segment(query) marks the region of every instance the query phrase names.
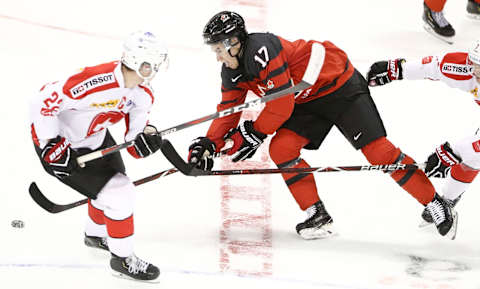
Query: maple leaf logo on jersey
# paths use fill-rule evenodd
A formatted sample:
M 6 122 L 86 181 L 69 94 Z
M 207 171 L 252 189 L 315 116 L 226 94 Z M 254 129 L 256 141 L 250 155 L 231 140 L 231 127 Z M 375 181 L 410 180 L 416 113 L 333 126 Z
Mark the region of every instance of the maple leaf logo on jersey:
M 270 89 L 274 88 L 274 82 L 272 80 L 268 80 L 267 83 L 267 88 Z

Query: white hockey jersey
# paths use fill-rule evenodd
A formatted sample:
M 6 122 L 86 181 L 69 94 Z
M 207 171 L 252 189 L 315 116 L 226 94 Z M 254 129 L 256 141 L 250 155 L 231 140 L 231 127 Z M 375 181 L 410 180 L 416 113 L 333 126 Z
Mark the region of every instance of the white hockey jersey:
M 65 80 L 46 84 L 32 100 L 30 104 L 30 114 L 32 137 L 37 146 L 42 148 L 46 145 L 47 141 L 60 135 L 70 141 L 72 148 L 86 147 L 95 150 L 103 143 L 106 132 L 105 128 L 125 119 L 126 125 L 125 141 L 129 141 L 134 139 L 138 133 L 142 132 L 148 121 L 148 115 L 154 100 L 151 89 L 141 85 L 131 88 L 125 88 L 120 62 L 116 61 L 86 68 Z
M 403 71 L 403 77 L 410 80 L 421 79 L 439 80 L 451 87 L 457 88 L 470 93 L 475 97 L 475 101 L 480 105 L 480 100 L 478 91 L 480 85 L 473 74 L 473 66 L 468 57 L 468 53 L 460 52 L 455 52 L 453 53 L 446 53 L 441 55 L 424 57 L 421 61 L 411 61 L 409 60 L 402 65 Z

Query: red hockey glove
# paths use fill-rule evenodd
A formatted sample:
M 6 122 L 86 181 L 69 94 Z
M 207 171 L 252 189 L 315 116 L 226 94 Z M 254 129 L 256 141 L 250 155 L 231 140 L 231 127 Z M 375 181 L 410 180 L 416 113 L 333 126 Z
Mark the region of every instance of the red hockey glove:
M 376 62 L 372 64 L 367 74 L 367 80 L 370 86 L 384 85 L 394 80 L 403 80 L 403 74 L 402 63 L 405 62 L 405 59 L 400 58 L 393 60 Z
M 233 156 L 231 161 L 236 162 L 250 158 L 253 156 L 258 148 L 263 142 L 267 135 L 255 130 L 253 127 L 253 121 L 245 121 L 236 128 L 230 130 L 223 139 L 231 139 L 234 143 L 231 149 L 226 153 Z

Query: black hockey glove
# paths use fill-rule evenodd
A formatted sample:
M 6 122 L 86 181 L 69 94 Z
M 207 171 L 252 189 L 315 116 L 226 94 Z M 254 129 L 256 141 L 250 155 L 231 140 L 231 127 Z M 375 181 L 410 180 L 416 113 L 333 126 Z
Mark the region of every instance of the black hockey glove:
M 401 64 L 405 62 L 405 59 L 400 58 L 393 60 L 376 62 L 372 64 L 367 74 L 367 79 L 369 86 L 384 85 L 394 80 L 403 80 L 403 70 Z
M 161 136 L 153 125 L 147 125 L 142 133 L 139 133 L 136 137 L 134 141 L 134 147 L 137 154 L 141 157 L 146 157 L 154 153 L 161 148 L 162 140 Z
M 64 137 L 57 136 L 56 138 L 51 140 L 41 151 L 41 157 L 43 161 L 43 165 L 45 169 L 48 173 L 61 179 L 68 177 L 74 174 L 77 169 L 78 171 L 79 167 L 76 159 L 78 155 L 78 153 L 70 147 L 70 143 Z
M 205 137 L 198 137 L 192 141 L 192 143 L 189 147 L 188 163 L 195 165 L 198 168 L 204 170 L 212 170 L 214 163 L 213 156 L 215 152 L 216 148 L 215 144 L 209 138 Z
M 427 160 L 425 169 L 424 170 L 425 174 L 429 177 L 446 178 L 450 171 L 452 166 L 461 163 L 462 159 L 454 153 L 450 146 L 448 142 L 446 142 L 439 147 L 435 149 L 435 152 L 430 155 Z
M 253 121 L 248 120 L 242 123 L 236 128 L 232 129 L 226 134 L 225 139 L 231 139 L 234 143 L 231 149 L 226 153 L 233 156 L 231 161 L 236 162 L 250 158 L 253 156 L 258 148 L 263 142 L 267 135 L 255 130 L 253 127 Z

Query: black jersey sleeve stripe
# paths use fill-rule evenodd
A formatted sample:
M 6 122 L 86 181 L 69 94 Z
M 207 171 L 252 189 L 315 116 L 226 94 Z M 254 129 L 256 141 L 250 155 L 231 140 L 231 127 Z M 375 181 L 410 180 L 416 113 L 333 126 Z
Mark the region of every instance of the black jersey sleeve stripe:
M 283 62 L 285 63 L 280 67 L 270 72 L 267 76 L 263 81 L 263 83 L 265 86 L 269 79 L 271 79 L 276 76 L 280 75 L 286 71 L 288 67 L 288 63 L 287 62 Z
M 235 99 L 226 101 L 223 101 L 219 104 L 224 105 L 237 102 L 238 100 L 238 98 Z
M 234 87 L 226 88 L 222 87 L 221 91 L 222 93 L 234 90 L 241 91 L 245 89 L 238 87 Z
M 289 88 L 292 86 L 290 81 L 289 81 L 283 85 L 279 87 L 274 87 L 276 88 L 267 91 L 266 94 L 267 95 L 269 95 L 278 91 Z
M 313 94 L 311 95 L 316 95 L 333 87 L 336 85 L 337 81 L 343 74 L 344 73 L 348 70 L 349 66 L 349 62 L 348 59 L 344 70 L 342 74 L 329 83 L 321 87 Z

